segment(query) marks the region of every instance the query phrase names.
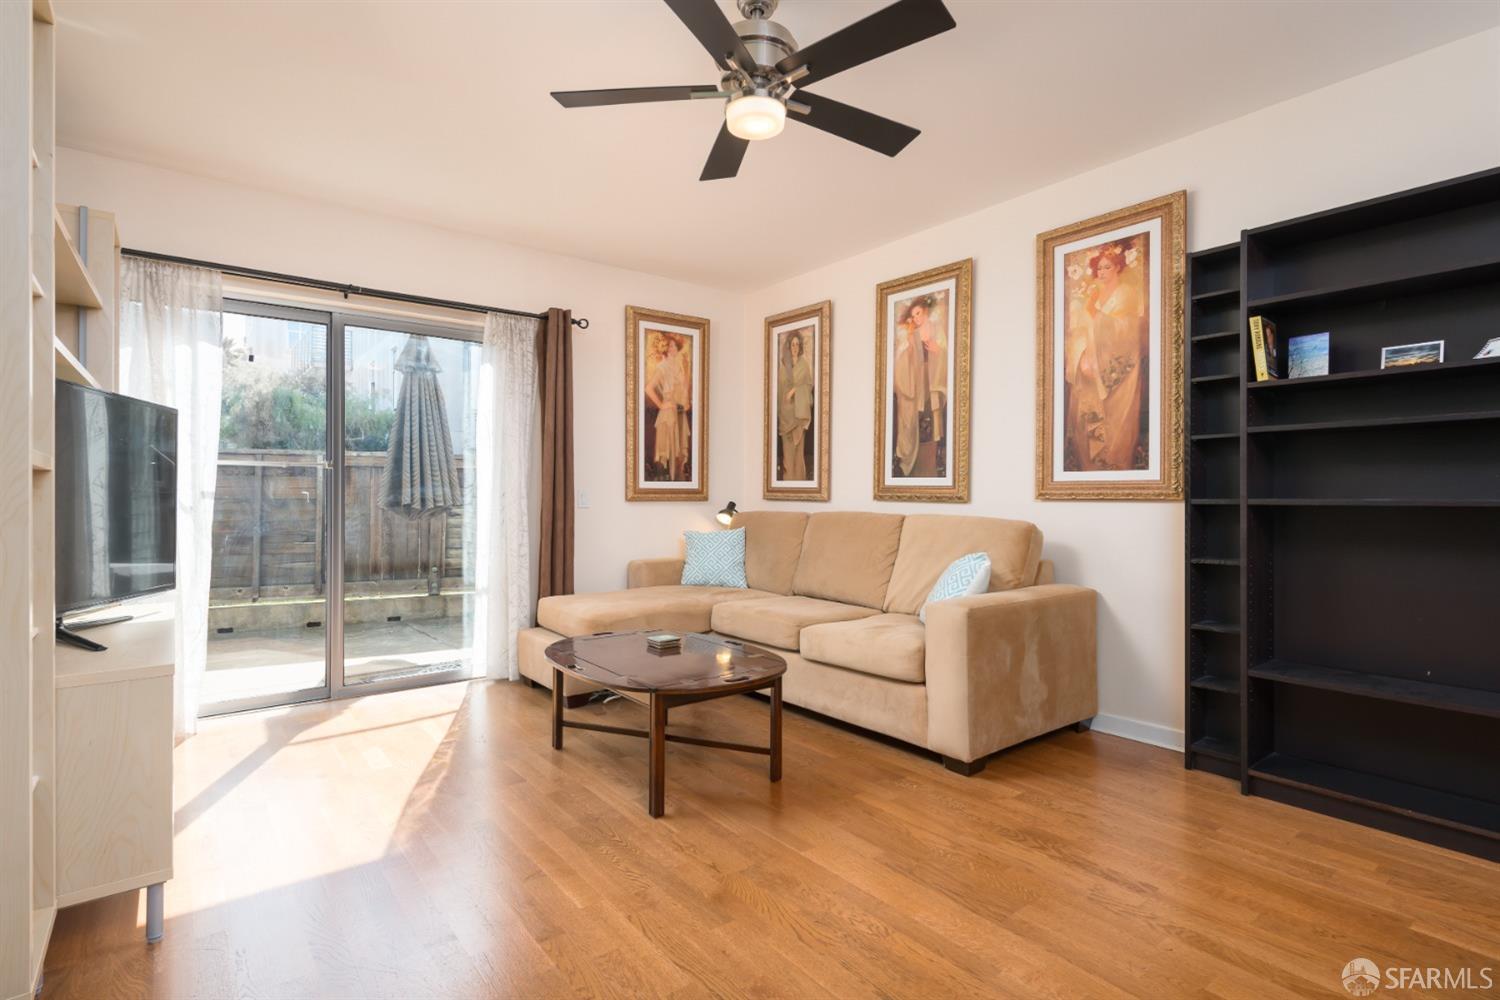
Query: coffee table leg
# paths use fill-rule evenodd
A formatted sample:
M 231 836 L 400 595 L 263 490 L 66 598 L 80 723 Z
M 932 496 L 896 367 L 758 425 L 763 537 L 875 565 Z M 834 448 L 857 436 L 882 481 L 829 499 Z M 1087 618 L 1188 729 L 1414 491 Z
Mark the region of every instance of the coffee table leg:
M 648 814 L 654 818 L 664 816 L 665 752 L 666 742 L 667 708 L 666 701 L 661 695 L 653 693 L 650 697 L 649 761 L 648 776 Z
M 778 677 L 772 684 L 770 700 L 770 738 L 769 773 L 771 782 L 781 781 L 782 771 L 782 680 Z
M 563 746 L 563 715 L 565 699 L 563 673 L 561 669 L 554 668 L 553 677 L 552 700 L 552 745 L 554 750 L 560 750 Z

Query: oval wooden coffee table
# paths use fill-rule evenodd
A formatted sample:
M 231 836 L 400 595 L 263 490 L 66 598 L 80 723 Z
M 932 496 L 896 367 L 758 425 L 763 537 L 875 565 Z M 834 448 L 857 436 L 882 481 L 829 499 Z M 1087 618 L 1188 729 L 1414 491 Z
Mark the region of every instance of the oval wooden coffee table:
M 549 646 L 545 652 L 554 669 L 552 692 L 552 748 L 562 750 L 564 727 L 648 738 L 648 813 L 655 818 L 664 814 L 665 746 L 668 741 L 769 756 L 769 780 L 776 783 L 781 777 L 782 745 L 782 676 L 786 670 L 785 660 L 767 650 L 732 640 L 693 633 L 682 634 L 680 649 L 658 651 L 649 647 L 644 637 L 655 629 L 564 639 Z M 769 746 L 761 747 L 667 733 L 668 711 L 673 707 L 740 694 L 770 688 Z M 564 676 L 575 675 L 647 705 L 650 715 L 649 731 L 567 720 L 564 716 Z

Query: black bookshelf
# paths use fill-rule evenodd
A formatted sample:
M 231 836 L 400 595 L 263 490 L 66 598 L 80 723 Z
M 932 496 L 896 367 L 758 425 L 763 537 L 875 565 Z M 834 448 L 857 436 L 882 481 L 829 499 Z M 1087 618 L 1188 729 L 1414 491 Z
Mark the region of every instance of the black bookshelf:
M 1196 350 L 1217 342 L 1237 352 L 1236 370 L 1254 376 L 1246 320 L 1252 314 L 1274 320 L 1282 345 L 1298 335 L 1330 332 L 1330 375 L 1292 380 L 1240 382 L 1232 392 L 1189 381 L 1190 435 L 1241 431 L 1239 437 L 1189 442 L 1190 500 L 1236 496 L 1236 509 L 1188 503 L 1188 766 L 1236 774 L 1245 791 L 1500 861 L 1500 659 L 1495 602 L 1500 590 L 1500 360 L 1472 360 L 1487 340 L 1500 336 L 1500 168 L 1244 232 L 1239 245 L 1192 255 L 1189 280 L 1207 281 L 1235 259 L 1240 297 L 1200 300 L 1205 307 L 1239 306 L 1237 337 L 1209 341 L 1199 298 L 1191 298 L 1190 376 L 1220 373 L 1197 367 Z M 1382 346 L 1445 340 L 1445 363 L 1379 370 Z M 1237 634 L 1204 632 L 1193 624 L 1236 624 Z M 1196 397 L 1203 390 L 1228 392 L 1235 404 Z
M 1242 571 L 1240 557 L 1243 366 L 1240 248 L 1238 243 L 1190 254 L 1188 264 L 1187 380 L 1185 403 L 1187 416 L 1186 613 L 1187 618 L 1186 767 L 1237 778 L 1241 776 L 1240 702 L 1243 680 L 1239 597 Z

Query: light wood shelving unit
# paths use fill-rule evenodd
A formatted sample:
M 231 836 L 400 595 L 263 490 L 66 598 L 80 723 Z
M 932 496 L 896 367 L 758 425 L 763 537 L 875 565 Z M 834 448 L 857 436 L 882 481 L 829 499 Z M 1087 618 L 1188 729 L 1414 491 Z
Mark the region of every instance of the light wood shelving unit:
M 112 215 L 56 205 L 55 30 L 51 0 L 0 4 L 0 329 L 0 425 L 0 627 L 0 1000 L 30 998 L 37 987 L 58 905 L 57 813 L 58 742 L 54 634 L 54 381 L 59 375 L 111 390 L 117 378 L 116 313 L 118 244 Z

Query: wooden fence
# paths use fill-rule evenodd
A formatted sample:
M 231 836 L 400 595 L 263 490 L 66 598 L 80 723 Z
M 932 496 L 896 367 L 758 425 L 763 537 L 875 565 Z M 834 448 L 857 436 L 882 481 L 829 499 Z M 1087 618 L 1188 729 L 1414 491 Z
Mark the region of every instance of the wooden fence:
M 222 452 L 215 497 L 211 597 L 217 600 L 257 600 L 264 597 L 291 598 L 319 595 L 325 590 L 324 565 L 326 510 L 320 454 L 284 451 Z M 463 547 L 466 507 L 414 522 L 385 511 L 378 505 L 385 453 L 346 454 L 344 568 L 346 594 L 436 594 L 472 584 L 472 570 L 464 564 Z M 467 488 L 467 472 L 462 455 L 455 458 L 461 487 Z

